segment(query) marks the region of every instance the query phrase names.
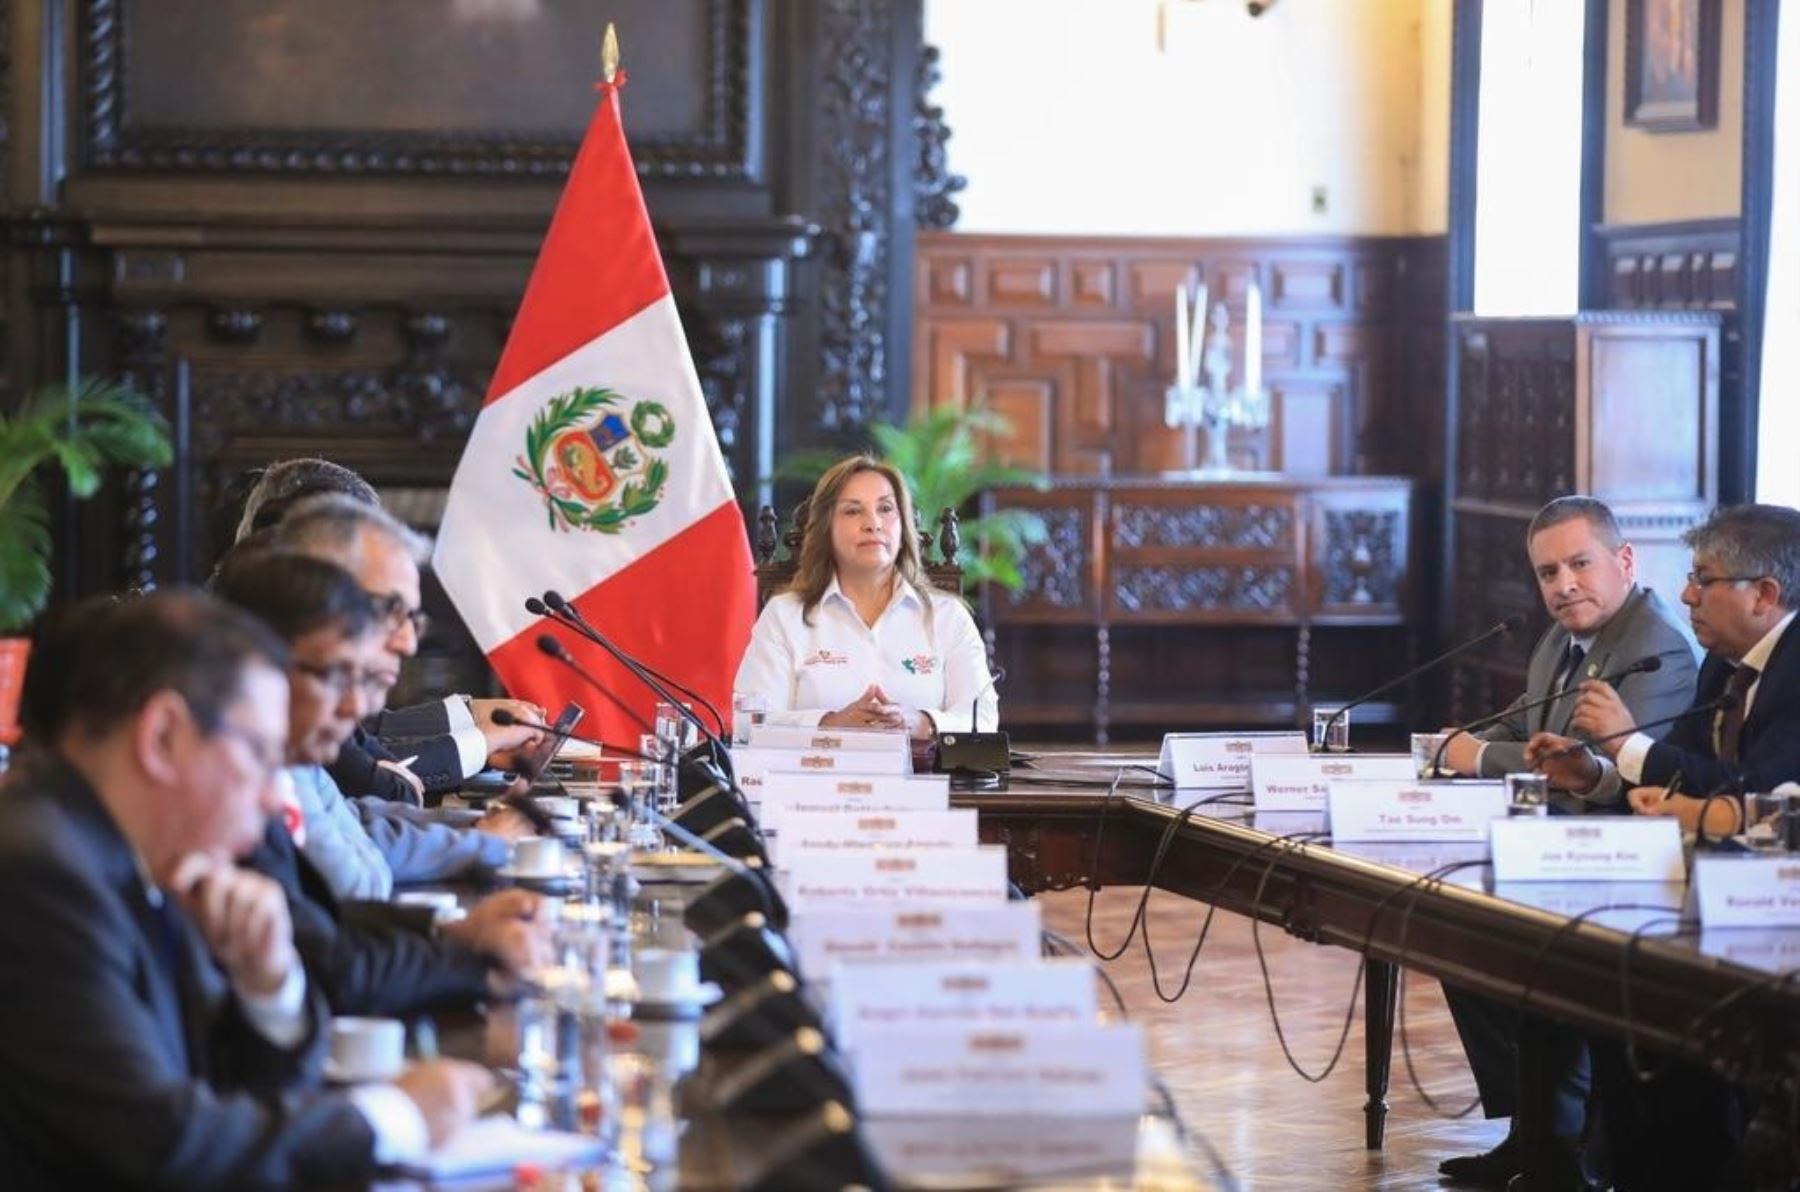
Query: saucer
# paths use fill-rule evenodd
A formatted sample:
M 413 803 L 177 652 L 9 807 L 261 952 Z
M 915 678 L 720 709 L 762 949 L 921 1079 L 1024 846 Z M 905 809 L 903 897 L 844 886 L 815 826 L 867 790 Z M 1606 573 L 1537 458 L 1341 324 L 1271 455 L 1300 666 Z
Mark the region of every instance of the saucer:
M 326 1056 L 322 1066 L 322 1075 L 328 1083 L 339 1085 L 351 1085 L 388 1082 L 401 1075 L 405 1067 L 404 1063 L 385 1073 L 347 1073 L 340 1068 L 332 1057 Z
M 580 880 L 580 873 L 562 869 L 521 871 L 509 864 L 494 871 L 496 877 L 519 886 L 553 892 L 566 889 Z
M 628 999 L 632 1007 L 633 1016 L 643 1016 L 664 1018 L 698 1016 L 706 1009 L 722 999 L 724 993 L 716 983 L 702 982 L 690 987 L 653 995 L 639 991 L 636 997 Z

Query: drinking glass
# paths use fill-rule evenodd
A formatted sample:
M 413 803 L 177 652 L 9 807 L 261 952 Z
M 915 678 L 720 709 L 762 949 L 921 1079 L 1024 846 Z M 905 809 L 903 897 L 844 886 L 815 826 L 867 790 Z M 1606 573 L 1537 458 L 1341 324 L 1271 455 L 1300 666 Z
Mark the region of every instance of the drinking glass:
M 770 709 L 767 697 L 760 693 L 733 693 L 731 743 L 735 746 L 744 746 L 749 744 L 752 728 L 764 722 Z
M 1505 774 L 1504 785 L 1508 800 L 1508 814 L 1513 817 L 1546 816 L 1548 812 L 1548 777 L 1541 774 L 1526 772 Z
M 1745 796 L 1746 814 L 1745 841 L 1755 850 L 1768 852 L 1800 852 L 1800 794 L 1778 793 L 1752 793 Z
M 1410 737 L 1412 757 L 1416 774 L 1420 779 L 1425 780 L 1448 776 L 1448 772 L 1439 769 L 1437 765 L 1440 753 L 1448 734 L 1443 732 L 1413 733 Z
M 1314 709 L 1312 743 L 1315 752 L 1345 753 L 1349 751 L 1349 711 L 1340 712 L 1334 709 Z
M 691 705 L 684 704 L 679 708 L 674 703 L 660 702 L 656 705 L 655 726 L 655 736 L 662 742 L 673 745 L 678 753 L 686 751 L 698 742 L 698 732 L 693 722 L 680 708 L 685 708 L 691 713 Z M 655 756 L 662 756 L 663 750 L 654 750 Z
M 662 836 L 649 812 L 655 805 L 660 767 L 656 762 L 628 761 L 619 763 L 620 786 L 624 789 L 627 800 L 627 818 L 626 839 L 631 848 L 649 851 L 659 850 L 662 846 Z

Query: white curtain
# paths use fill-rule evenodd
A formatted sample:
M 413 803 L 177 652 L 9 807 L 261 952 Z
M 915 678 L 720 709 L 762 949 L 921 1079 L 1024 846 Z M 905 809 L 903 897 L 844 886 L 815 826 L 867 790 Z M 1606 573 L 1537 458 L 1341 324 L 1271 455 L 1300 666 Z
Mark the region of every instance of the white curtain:
M 1789 0 L 1783 7 L 1778 32 L 1771 215 L 1767 285 L 1764 315 L 1757 437 L 1756 497 L 1760 501 L 1800 507 L 1800 0 Z
M 1476 190 L 1474 311 L 1481 315 L 1568 315 L 1579 309 L 1581 139 L 1583 91 L 1584 4 L 1579 0 L 1507 0 L 1483 5 Z

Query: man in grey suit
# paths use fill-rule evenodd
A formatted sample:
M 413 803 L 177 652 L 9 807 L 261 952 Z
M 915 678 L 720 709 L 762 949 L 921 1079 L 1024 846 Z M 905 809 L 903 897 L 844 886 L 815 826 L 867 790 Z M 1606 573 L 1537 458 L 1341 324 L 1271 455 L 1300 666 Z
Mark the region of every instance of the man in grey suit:
M 1531 770 L 1525 747 L 1535 732 L 1568 734 L 1581 682 L 1614 675 L 1640 660 L 1657 657 L 1660 669 L 1619 679 L 1616 692 L 1640 724 L 1682 713 L 1692 700 L 1697 674 L 1694 646 L 1684 627 L 1653 591 L 1635 584 L 1635 558 L 1608 506 L 1590 497 L 1569 496 L 1550 501 L 1529 524 L 1525 545 L 1540 592 L 1553 621 L 1532 651 L 1525 690 L 1500 720 L 1482 731 L 1453 738 L 1445 751 L 1447 765 L 1458 773 L 1491 777 Z M 1461 1036 L 1487 1117 L 1511 1117 L 1518 1097 L 1517 1060 L 1522 1021 L 1513 1006 L 1446 987 L 1446 998 Z M 1554 1132 L 1563 1143 L 1570 1185 L 1580 1184 L 1579 1152 L 1590 1080 L 1586 1054 L 1578 1036 L 1545 1021 L 1530 1024 L 1547 1041 L 1556 1084 Z M 1490 1153 L 1445 1160 L 1439 1171 L 1457 1183 L 1502 1188 L 1519 1169 L 1512 1134 Z M 1587 794 L 1553 791 L 1553 810 L 1577 814 L 1593 810 L 1624 812 L 1622 792 L 1616 783 Z M 1564 690 L 1569 695 L 1537 705 Z

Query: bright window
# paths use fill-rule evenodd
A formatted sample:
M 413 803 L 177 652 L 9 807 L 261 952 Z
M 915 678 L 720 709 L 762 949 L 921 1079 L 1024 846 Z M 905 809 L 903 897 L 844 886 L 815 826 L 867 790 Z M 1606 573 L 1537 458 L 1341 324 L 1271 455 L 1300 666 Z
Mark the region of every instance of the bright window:
M 1475 313 L 1488 316 L 1573 314 L 1579 307 L 1581 153 L 1584 16 L 1583 0 L 1508 0 L 1483 4 L 1475 224 Z
M 1764 314 L 1761 371 L 1758 405 L 1756 495 L 1758 501 L 1800 506 L 1800 335 L 1795 334 L 1800 325 L 1800 6 L 1790 5 L 1781 13 L 1777 58 L 1768 286 Z

